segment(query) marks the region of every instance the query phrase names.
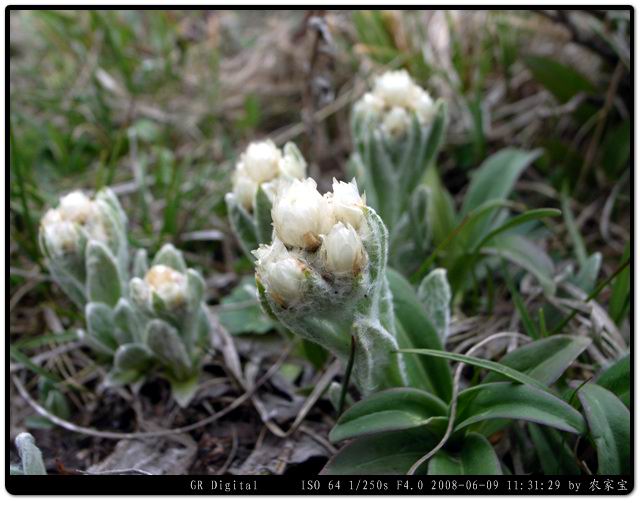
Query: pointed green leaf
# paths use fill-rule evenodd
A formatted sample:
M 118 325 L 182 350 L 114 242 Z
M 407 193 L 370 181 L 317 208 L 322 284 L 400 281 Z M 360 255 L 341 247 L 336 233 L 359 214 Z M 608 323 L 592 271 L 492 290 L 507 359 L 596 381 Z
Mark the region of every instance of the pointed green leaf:
M 631 427 L 630 412 L 622 402 L 610 391 L 596 384 L 586 384 L 578 390 L 578 396 L 582 404 L 589 427 L 590 436 L 596 448 L 598 457 L 598 475 L 611 475 L 630 474 L 631 466 Z
M 631 382 L 630 367 L 630 354 L 627 354 L 609 367 L 601 374 L 597 380 L 597 384 L 611 391 L 618 396 L 628 409 L 630 406 L 630 386 Z
M 400 349 L 399 352 L 404 353 L 412 353 L 421 355 L 432 356 L 436 358 L 443 358 L 461 362 L 493 371 L 516 382 L 533 386 L 543 390 L 547 389 L 545 385 L 538 380 L 502 364 L 480 358 L 445 351 L 430 349 Z
M 393 304 L 395 313 L 412 344 L 416 347 L 427 349 L 442 350 L 442 344 L 437 333 L 430 321 L 429 317 L 409 283 L 399 274 L 391 269 L 387 269 L 387 277 L 393 297 Z M 445 401 L 450 401 L 452 390 L 452 378 L 446 361 L 427 357 L 421 359 L 425 371 L 437 395 Z
M 431 322 L 436 330 L 440 339 L 444 343 L 446 340 L 450 319 L 451 289 L 447 280 L 447 274 L 446 270 L 440 268 L 432 271 L 423 279 L 418 288 L 417 294 L 425 309 Z
M 359 402 L 346 411 L 338 420 L 329 436 L 332 444 L 347 439 L 389 431 L 396 431 L 429 424 L 436 418 L 441 418 L 447 415 L 447 407 L 441 400 L 427 392 L 409 388 L 395 388 L 372 394 Z
M 479 385 L 465 390 L 458 396 L 458 413 L 456 419 L 456 430 L 460 430 L 478 423 L 494 419 L 518 419 L 537 423 L 549 426 L 572 433 L 581 434 L 586 431 L 586 424 L 581 414 L 567 403 L 550 393 L 546 391 L 527 384 L 517 384 L 502 382 Z
M 271 215 L 272 203 L 268 196 L 262 187 L 262 185 L 259 185 L 255 199 L 255 206 L 254 210 L 255 222 L 256 236 L 258 244 L 269 244 L 272 240 L 272 233 L 273 229 L 272 224 L 272 219 Z
M 500 360 L 501 364 L 523 373 L 539 381 L 548 386 L 554 383 L 576 359 L 591 343 L 591 339 L 580 336 L 558 335 L 533 342 L 518 348 L 505 356 Z M 503 375 L 495 372 L 491 372 L 485 377 L 484 382 L 494 382 L 504 380 Z
M 461 210 L 460 216 L 465 216 L 483 204 L 491 200 L 507 198 L 511 192 L 515 183 L 525 168 L 529 165 L 541 154 L 541 150 L 527 151 L 511 148 L 505 148 L 491 156 L 473 173 L 469 187 L 465 195 Z M 470 244 L 475 243 L 488 232 L 495 213 L 480 219 L 469 229 L 465 233 L 467 238 L 466 242 Z
M 554 265 L 547 253 L 531 241 L 520 235 L 504 235 L 502 236 L 494 237 L 490 243 L 481 250 L 486 254 L 492 254 L 503 258 L 521 267 L 535 276 L 547 295 L 552 295 L 555 291 L 555 283 L 553 279 L 554 271 Z
M 236 202 L 235 198 L 232 194 L 228 194 L 226 200 L 229 220 L 233 230 L 245 254 L 251 261 L 255 260 L 250 252 L 258 247 L 258 241 L 255 223 L 252 215 L 247 212 L 241 205 Z

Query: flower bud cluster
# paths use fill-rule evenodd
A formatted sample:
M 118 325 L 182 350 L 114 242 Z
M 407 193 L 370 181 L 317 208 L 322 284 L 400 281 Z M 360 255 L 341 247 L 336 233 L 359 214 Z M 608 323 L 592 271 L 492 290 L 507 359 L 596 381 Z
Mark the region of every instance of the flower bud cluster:
M 379 124 L 384 132 L 389 136 L 395 138 L 403 135 L 409 128 L 414 113 L 421 125 L 427 125 L 433 118 L 436 110 L 432 99 L 428 92 L 416 84 L 406 70 L 388 71 L 376 78 L 372 91 L 367 93 L 355 104 L 354 111 L 356 115 L 369 118 Z
M 291 143 L 285 145 L 284 150 L 280 150 L 271 140 L 252 142 L 240 157 L 233 176 L 233 193 L 238 202 L 248 211 L 252 210 L 255 204 L 254 199 L 259 186 L 263 188 L 272 200 L 280 184 L 284 181 L 304 178 L 306 174 L 306 162 L 295 145 Z
M 257 278 L 271 298 L 282 306 L 294 306 L 303 296 L 308 278 L 330 279 L 337 283 L 344 282 L 352 286 L 352 279 L 366 268 L 367 255 L 363 245 L 367 232 L 367 227 L 364 219 L 365 201 L 359 192 L 355 180 L 349 183 L 333 181 L 333 191 L 323 195 L 318 192 L 315 181 L 311 178 L 304 180 L 295 180 L 280 189 L 273 203 L 272 216 L 275 234 L 273 242 L 269 245 L 262 245 L 252 253 L 256 256 Z

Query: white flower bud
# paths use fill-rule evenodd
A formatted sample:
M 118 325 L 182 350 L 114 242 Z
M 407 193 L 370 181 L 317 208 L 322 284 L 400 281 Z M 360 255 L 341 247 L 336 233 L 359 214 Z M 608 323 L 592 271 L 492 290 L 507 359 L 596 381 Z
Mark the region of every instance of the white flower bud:
M 298 301 L 302 292 L 304 279 L 305 266 L 304 262 L 288 251 L 280 240 L 276 239 L 271 245 L 262 245 L 252 252 L 257 259 L 256 263 L 257 273 L 267 292 L 278 304 L 288 306 Z
M 383 112 L 385 104 L 384 100 L 372 93 L 368 92 L 363 95 L 361 99 L 356 102 L 354 109 L 355 114 L 359 114 L 367 116 L 379 117 Z
M 350 224 L 357 230 L 360 226 L 364 215 L 363 210 L 365 203 L 364 199 L 360 196 L 355 178 L 349 183 L 337 181 L 334 177 L 332 187 L 333 193 L 328 195 L 335 220 Z
M 272 217 L 276 234 L 285 245 L 315 250 L 320 244 L 320 234 L 327 234 L 334 222 L 328 200 L 317 191 L 315 181 L 309 178 L 303 181 L 295 180 L 288 186 L 280 191 L 275 199 L 272 210 Z
M 105 243 L 109 240 L 106 221 L 103 211 L 97 203 L 79 191 L 74 191 L 60 199 L 59 207 L 48 210 L 41 220 L 41 229 L 48 247 L 53 255 L 59 255 L 78 252 L 81 244 L 81 228 L 89 238 Z
M 393 107 L 385 116 L 383 120 L 382 127 L 383 131 L 388 135 L 392 137 L 397 137 L 403 135 L 408 129 L 411 123 L 411 118 L 406 109 L 399 107 Z
M 250 144 L 245 152 L 242 154 L 238 169 L 243 169 L 249 177 L 251 177 L 256 183 L 260 183 L 271 180 L 278 176 L 279 168 L 279 164 L 282 156 L 280 151 L 270 139 L 265 141 L 255 142 Z
M 350 224 L 337 223 L 332 228 L 328 235 L 323 236 L 323 242 L 320 250 L 320 254 L 328 270 L 337 275 L 346 274 L 356 274 L 362 270 L 364 263 L 365 255 L 362 242 L 359 235 Z
M 233 182 L 233 192 L 237 200 L 246 210 L 251 211 L 253 208 L 255 194 L 257 190 L 257 184 L 254 179 L 253 179 L 247 175 L 245 169 L 239 169 L 234 173 Z
M 41 223 L 42 231 L 44 235 L 44 239 L 51 253 L 55 256 L 77 253 L 80 246 L 81 236 L 78 228 L 72 221 L 64 220 L 59 210 L 55 209 L 50 209 L 44 216 Z
M 410 76 L 406 70 L 400 70 L 396 71 L 390 71 L 385 73 L 381 76 L 377 77 L 374 84 L 373 94 L 384 101 L 388 107 L 406 107 L 413 91 L 414 84 Z
M 144 281 L 149 289 L 160 297 L 169 309 L 176 309 L 186 304 L 188 296 L 187 279 L 185 275 L 165 265 L 155 265 L 148 270 L 145 276 Z
M 284 155 L 279 162 L 279 172 L 281 176 L 294 179 L 305 179 L 307 164 L 306 162 L 295 145 L 291 143 L 287 143 L 284 148 Z
M 412 106 L 418 117 L 419 122 L 424 125 L 432 121 L 435 115 L 436 108 L 432 99 L 428 92 L 416 85 L 414 92 L 414 96 L 412 102 Z

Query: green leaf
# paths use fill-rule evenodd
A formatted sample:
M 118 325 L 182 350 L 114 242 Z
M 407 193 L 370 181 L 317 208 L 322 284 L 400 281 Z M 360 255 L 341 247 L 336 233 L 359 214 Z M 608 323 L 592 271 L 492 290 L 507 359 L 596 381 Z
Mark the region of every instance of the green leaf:
M 597 380 L 597 384 L 611 391 L 618 396 L 625 405 L 630 409 L 630 386 L 631 382 L 630 367 L 630 354 L 627 354 L 609 367 L 601 374 Z
M 139 249 L 136 253 L 134 257 L 133 268 L 133 277 L 144 278 L 149 268 L 147 251 L 144 249 Z
M 113 311 L 110 307 L 103 303 L 91 302 L 85 307 L 85 316 L 87 323 L 88 336 L 99 344 L 96 350 L 104 352 L 111 355 L 118 346 L 115 336 L 116 327 L 113 316 Z
M 172 395 L 177 404 L 183 408 L 187 407 L 197 391 L 199 375 L 196 375 L 185 380 L 178 381 L 174 379 L 170 379 Z
M 217 308 L 220 322 L 232 335 L 249 334 L 264 334 L 270 331 L 274 328 L 274 323 L 272 319 L 267 316 L 261 308 L 257 297 L 255 280 L 253 276 L 246 276 L 233 290 L 229 295 L 223 298 Z
M 482 252 L 499 256 L 513 263 L 526 270 L 535 276 L 547 295 L 552 295 L 555 291 L 555 284 L 553 280 L 554 267 L 551 260 L 544 250 L 537 246 L 531 241 L 520 235 L 506 235 L 495 237 L 488 246 L 482 249 Z
M 619 324 L 627 311 L 629 306 L 630 292 L 630 266 L 627 266 L 617 277 L 611 289 L 611 294 L 609 302 L 608 311 L 613 321 Z M 626 262 L 629 258 L 630 252 L 630 243 L 627 241 L 623 255 L 619 264 L 620 266 Z
M 329 436 L 331 443 L 336 443 L 346 439 L 390 431 L 397 431 L 429 424 L 436 418 L 441 418 L 447 415 L 447 407 L 441 400 L 427 392 L 409 388 L 393 388 L 370 395 L 347 410 L 338 420 Z
M 442 348 L 442 343 L 427 314 L 409 283 L 399 273 L 387 268 L 387 277 L 392 294 L 395 313 L 413 346 L 421 348 L 438 350 Z M 437 396 L 446 401 L 451 400 L 452 388 L 452 377 L 446 362 L 428 357 L 420 360 Z
M 133 370 L 139 372 L 144 372 L 150 367 L 153 361 L 153 357 L 149 352 L 146 347 L 141 344 L 134 343 L 122 345 L 118 348 L 114 358 L 114 366 L 121 370 Z
M 450 194 L 441 182 L 439 174 L 435 166 L 431 165 L 427 170 L 424 182 L 430 190 L 429 209 L 429 222 L 432 228 L 433 240 L 437 245 L 443 242 L 455 228 L 455 209 L 453 200 Z
M 585 421 L 580 413 L 563 400 L 546 391 L 527 384 L 517 384 L 502 382 L 479 385 L 465 390 L 458 396 L 458 412 L 456 420 L 456 430 L 460 430 L 478 423 L 495 419 L 518 419 L 537 423 L 549 426 L 572 433 L 581 434 L 586 431 Z M 477 431 L 482 432 L 481 426 Z
M 132 306 L 129 300 L 122 298 L 118 301 L 113 313 L 115 325 L 120 331 L 123 338 L 119 339 L 119 343 L 142 342 L 144 327 L 141 316 Z
M 507 198 L 511 192 L 515 183 L 525 168 L 541 154 L 541 150 L 526 151 L 510 148 L 506 148 L 491 156 L 473 173 L 470 184 L 463 201 L 460 216 L 465 216 L 488 201 Z M 470 229 L 466 231 L 467 243 L 472 244 L 488 233 L 493 216 L 491 215 L 478 220 Z
M 182 254 L 176 247 L 171 244 L 165 244 L 158 252 L 153 259 L 152 266 L 159 265 L 163 265 L 171 268 L 181 273 L 185 274 L 187 270 L 187 266 Z
M 581 472 L 575 457 L 568 443 L 563 435 L 555 429 L 530 423 L 528 429 L 537 455 L 543 471 L 545 475 L 580 475 Z
M 91 240 L 87 246 L 86 255 L 87 287 L 88 298 L 92 302 L 100 302 L 112 307 L 116 305 L 122 294 L 121 281 L 116 261 L 113 255 L 103 243 Z
M 549 217 L 555 217 L 560 215 L 561 213 L 558 209 L 548 208 L 543 208 L 526 211 L 510 219 L 503 224 L 493 229 L 481 239 L 479 244 L 475 246 L 475 250 L 478 250 L 492 239 L 497 236 L 507 231 L 530 221 L 539 220 Z
M 563 373 L 591 343 L 591 339 L 580 336 L 558 335 L 533 342 L 518 348 L 505 356 L 500 361 L 499 363 L 533 378 L 548 386 L 554 383 Z M 484 379 L 484 383 L 504 380 L 501 373 L 491 372 Z
M 422 303 L 431 322 L 436 330 L 441 341 L 444 343 L 446 340 L 450 318 L 451 289 L 447 280 L 447 273 L 445 269 L 438 268 L 429 273 L 421 282 L 418 288 L 417 296 Z
M 206 287 L 205 282 L 200 273 L 193 269 L 188 269 L 186 273 L 187 278 L 188 306 L 190 311 L 194 311 L 202 305 Z
M 566 102 L 580 92 L 593 93 L 596 91 L 594 86 L 587 78 L 571 67 L 549 58 L 541 56 L 529 56 L 524 58 L 524 62 L 530 70 L 536 80 L 548 90 L 562 103 Z
M 161 320 L 155 319 L 148 323 L 145 334 L 145 342 L 158 359 L 162 363 L 167 367 L 171 377 L 178 381 L 185 380 L 192 376 L 192 366 L 185 345 L 175 329 L 167 323 Z
M 429 213 L 430 189 L 424 185 L 419 185 L 411 196 L 409 208 L 409 224 L 414 240 L 420 251 L 426 251 L 430 245 L 431 233 L 429 218 Z
M 493 371 L 512 380 L 523 384 L 527 384 L 541 389 L 546 391 L 546 386 L 540 381 L 502 364 L 480 358 L 445 351 L 430 349 L 398 349 L 402 353 L 410 353 L 454 360 Z
M 397 432 L 382 433 L 359 438 L 344 447 L 332 457 L 322 471 L 322 475 L 405 475 L 415 462 L 435 447 L 439 439 L 424 426 Z M 425 465 L 415 473 L 424 473 Z
M 24 475 L 47 475 L 41 452 L 37 446 L 36 446 L 34 437 L 28 433 L 21 433 L 15 438 L 15 443 L 20 457 L 22 469 Z
M 442 449 L 435 454 L 431 459 L 429 463 L 428 470 L 428 475 L 502 475 L 502 471 L 499 459 L 489 441 L 482 435 L 475 433 L 469 433 L 465 438 L 461 449 L 455 453 Z
M 273 230 L 271 213 L 272 203 L 261 185 L 259 185 L 255 198 L 255 206 L 254 210 L 255 222 L 256 237 L 258 244 L 267 244 L 271 243 Z
M 258 241 L 256 233 L 256 229 L 253 217 L 244 207 L 237 202 L 232 194 L 228 194 L 226 198 L 229 221 L 243 251 L 248 258 L 253 259 L 251 251 L 258 247 Z
M 622 402 L 610 391 L 596 384 L 587 384 L 578 390 L 578 396 L 582 404 L 589 428 L 591 438 L 597 450 L 598 462 L 598 475 L 611 475 L 630 474 L 631 464 L 631 440 L 630 433 L 631 427 L 630 412 Z
M 524 328 L 528 335 L 535 339 L 540 338 L 540 335 L 530 316 L 519 292 L 515 287 L 507 270 L 503 264 L 503 275 L 511 296 L 511 298 L 520 316 Z M 491 273 L 487 274 L 491 276 Z

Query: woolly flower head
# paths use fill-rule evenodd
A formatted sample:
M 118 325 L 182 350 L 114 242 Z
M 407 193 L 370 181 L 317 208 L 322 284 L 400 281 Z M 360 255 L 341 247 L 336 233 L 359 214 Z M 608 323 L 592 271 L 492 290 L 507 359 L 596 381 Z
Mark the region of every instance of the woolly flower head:
M 366 205 L 365 200 L 359 193 L 355 178 L 349 183 L 338 181 L 334 177 L 332 186 L 333 192 L 328 194 L 327 197 L 331 205 L 333 214 L 335 221 L 347 223 L 357 230 L 362 222 L 364 215 L 363 210 Z
M 132 298 L 140 305 L 151 307 L 152 303 L 153 294 L 156 294 L 164 303 L 167 308 L 171 310 L 175 310 L 183 306 L 187 303 L 188 295 L 188 285 L 186 276 L 182 273 L 172 268 L 165 265 L 154 265 L 147 272 L 143 279 L 135 278 L 131 280 L 131 290 Z
M 74 191 L 61 198 L 58 206 L 47 211 L 41 221 L 41 232 L 50 252 L 56 256 L 78 252 L 82 241 L 83 230 L 87 238 L 106 243 L 109 237 L 106 219 L 98 204 L 80 191 Z
M 405 70 L 397 70 L 384 73 L 376 78 L 371 92 L 365 94 L 356 104 L 354 108 L 355 114 L 367 116 L 380 123 L 385 134 L 396 137 L 405 133 L 411 122 L 411 114 L 415 113 L 420 124 L 426 125 L 433 119 L 435 112 L 434 103 L 428 92 L 416 84 Z
M 240 204 L 249 211 L 253 210 L 255 194 L 261 184 L 271 199 L 274 195 L 281 180 L 299 179 L 304 178 L 306 171 L 306 163 L 294 144 L 288 143 L 282 152 L 272 141 L 268 140 L 251 143 L 240 157 L 233 176 L 233 193 Z
M 276 197 L 271 211 L 275 232 L 284 244 L 288 246 L 314 250 L 320 246 L 320 235 L 328 233 L 334 222 L 329 199 L 322 196 L 317 190 L 316 182 L 309 178 L 304 180 L 295 180 L 290 184 L 279 191 Z
M 281 305 L 285 306 L 297 302 L 303 291 L 304 281 L 305 263 L 293 253 L 289 252 L 280 240 L 276 239 L 269 245 L 262 245 L 252 252 L 257 259 L 256 264 L 256 269 L 258 277 L 271 297 Z
M 334 225 L 329 233 L 323 237 L 320 255 L 327 269 L 336 275 L 353 274 L 357 274 L 362 270 L 365 258 L 365 254 L 361 238 L 352 225 L 339 222 Z

